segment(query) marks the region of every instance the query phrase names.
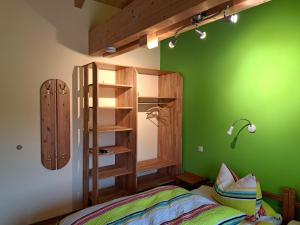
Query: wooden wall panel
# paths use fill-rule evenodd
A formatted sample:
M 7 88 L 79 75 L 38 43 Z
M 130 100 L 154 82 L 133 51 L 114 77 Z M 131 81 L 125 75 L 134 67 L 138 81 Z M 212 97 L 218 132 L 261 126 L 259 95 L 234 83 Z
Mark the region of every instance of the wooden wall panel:
M 169 110 L 169 124 L 160 124 L 158 131 L 158 156 L 163 159 L 167 160 L 171 160 L 176 162 L 176 167 L 174 171 L 173 170 L 173 175 L 181 173 L 182 161 L 182 104 L 183 84 L 183 80 L 179 73 L 173 73 L 159 76 L 159 97 L 175 97 L 174 102 L 169 103 L 167 107 Z
M 50 79 L 43 83 L 40 91 L 41 103 L 41 135 L 42 163 L 47 169 L 54 170 L 63 168 L 70 160 L 70 92 L 68 87 L 66 83 L 60 80 Z
M 62 80 L 57 80 L 56 84 L 57 102 L 57 169 L 61 169 L 62 168 L 69 162 L 70 158 L 70 91 L 65 82 L 61 81 Z
M 41 97 L 41 103 L 40 101 L 41 107 L 41 145 L 42 151 L 41 156 L 42 164 L 48 169 L 52 170 L 56 170 L 56 147 L 57 149 L 56 142 L 56 130 L 57 132 L 56 125 L 56 80 L 54 79 L 45 81 L 42 86 L 40 91 Z

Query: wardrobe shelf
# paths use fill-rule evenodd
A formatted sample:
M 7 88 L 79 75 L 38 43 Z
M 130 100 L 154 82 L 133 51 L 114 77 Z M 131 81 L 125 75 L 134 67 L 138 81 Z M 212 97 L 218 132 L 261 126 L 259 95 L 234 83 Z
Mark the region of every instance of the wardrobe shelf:
M 134 108 L 132 107 L 121 107 L 107 106 L 100 106 L 97 108 L 102 109 L 107 109 L 111 110 L 109 109 L 114 110 L 131 110 Z M 88 108 L 93 109 L 93 107 L 91 106 Z
M 99 157 L 107 156 L 112 155 L 124 154 L 125 153 L 132 152 L 132 149 L 126 148 L 128 147 L 120 146 L 104 146 L 106 147 L 101 147 L 101 149 L 105 149 L 109 151 L 108 153 L 104 153 L 104 154 L 99 153 L 99 150 L 98 153 Z M 91 155 L 93 150 L 91 147 L 90 149 L 90 153 Z
M 110 125 L 112 126 L 100 126 L 97 128 L 97 132 L 103 133 L 110 132 L 122 132 L 134 130 L 131 128 L 125 127 L 114 125 Z M 90 127 L 90 131 L 93 131 L 92 127 L 91 129 Z
M 175 178 L 170 176 L 165 175 L 158 173 L 155 173 L 151 174 L 138 177 L 137 180 L 137 191 L 139 192 L 151 189 L 151 188 L 158 187 L 158 186 L 170 184 L 175 182 Z
M 111 177 L 115 177 L 122 176 L 134 173 L 132 171 L 126 168 L 122 167 L 118 167 L 114 165 L 111 165 L 109 166 L 100 167 L 98 170 L 99 174 L 98 177 L 101 179 L 105 179 Z M 89 173 L 91 175 L 92 175 L 92 171 L 90 168 Z
M 113 84 L 103 83 L 99 83 L 99 87 L 102 88 L 121 88 L 128 89 L 133 87 L 132 85 L 118 84 Z M 90 84 L 89 87 L 91 87 L 94 85 Z
M 153 97 L 145 96 L 141 96 L 139 97 L 138 98 L 138 102 L 139 104 L 143 103 L 152 104 L 158 104 L 169 103 L 177 99 L 173 97 Z
M 130 195 L 129 194 L 127 191 L 116 186 L 111 187 L 102 189 L 101 188 L 98 192 L 98 204 L 99 204 L 110 201 L 114 199 L 126 196 Z M 92 194 L 90 191 L 89 196 L 90 200 L 92 195 Z
M 170 161 L 162 159 L 156 158 L 158 159 L 152 159 L 138 162 L 137 165 L 137 172 L 143 172 L 151 170 L 159 169 L 169 167 L 174 166 L 177 164 L 173 161 Z

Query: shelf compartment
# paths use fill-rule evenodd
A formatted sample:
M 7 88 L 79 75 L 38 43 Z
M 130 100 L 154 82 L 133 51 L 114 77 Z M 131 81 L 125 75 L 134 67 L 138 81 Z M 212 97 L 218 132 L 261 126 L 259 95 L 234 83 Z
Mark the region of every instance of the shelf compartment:
M 100 189 L 98 193 L 98 204 L 99 204 L 113 200 L 117 198 L 122 198 L 120 197 L 128 196 L 129 194 L 127 191 L 116 186 L 115 186 L 107 188 L 101 189 Z M 89 196 L 91 199 L 91 193 L 90 191 Z
M 155 173 L 153 174 L 152 174 L 141 176 L 137 178 L 137 191 L 139 192 L 149 190 L 149 189 L 163 185 L 171 184 L 175 182 L 175 178 L 170 176 L 164 175 L 159 173 Z
M 114 155 L 122 154 L 132 152 L 132 150 L 126 147 L 122 146 L 105 146 L 100 148 L 105 149 L 109 151 L 108 153 L 100 154 L 98 151 L 98 155 L 101 157 L 105 156 Z M 90 152 L 92 154 L 93 149 L 91 147 Z
M 105 110 L 107 109 L 110 110 L 131 110 L 134 108 L 132 107 L 121 107 L 107 106 L 100 106 L 97 108 Z M 93 107 L 91 106 L 88 108 L 93 109 Z
M 120 132 L 131 131 L 134 129 L 126 127 L 124 127 L 115 125 L 112 125 L 108 126 L 100 126 L 97 128 L 97 132 L 103 133 L 110 132 Z M 91 129 L 90 127 L 90 131 L 93 131 L 92 127 Z
M 121 88 L 128 89 L 133 87 L 132 85 L 118 84 L 113 84 L 103 83 L 99 83 L 99 87 L 102 88 Z M 94 85 L 90 84 L 89 87 L 91 87 Z
M 122 176 L 134 173 L 132 171 L 126 168 L 122 167 L 118 167 L 114 165 L 111 165 L 109 166 L 100 167 L 98 170 L 99 173 L 98 174 L 99 179 L 105 179 L 111 177 L 115 177 Z M 90 168 L 89 173 L 91 175 L 92 175 L 92 171 Z
M 138 162 L 137 165 L 137 171 L 139 172 L 143 172 L 151 170 L 159 169 L 169 167 L 174 166 L 177 164 L 173 161 L 170 161 L 162 159 L 158 159 L 152 159 Z
M 138 97 L 138 103 L 143 104 L 158 104 L 169 103 L 177 99 L 173 97 L 156 97 L 140 96 L 142 97 Z

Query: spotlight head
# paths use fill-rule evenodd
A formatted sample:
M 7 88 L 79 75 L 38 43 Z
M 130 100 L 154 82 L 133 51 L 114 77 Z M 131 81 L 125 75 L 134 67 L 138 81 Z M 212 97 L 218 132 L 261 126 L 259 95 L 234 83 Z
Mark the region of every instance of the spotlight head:
M 171 39 L 173 40 L 170 40 L 169 44 L 169 48 L 175 48 L 177 41 L 177 40 L 174 36 L 174 38 Z
M 250 124 L 248 127 L 249 134 L 250 133 L 255 133 L 256 131 L 256 126 L 254 124 Z
M 198 29 L 195 30 L 197 34 L 198 34 L 200 39 L 203 40 L 207 37 L 207 33 L 202 31 Z
M 228 135 L 231 136 L 233 132 L 234 128 L 235 127 L 231 126 L 230 127 L 227 132 Z
M 225 16 L 225 20 L 231 23 L 236 24 L 237 23 L 239 18 L 238 14 L 234 14 L 230 16 Z
M 238 14 L 235 14 L 230 16 L 230 20 L 231 22 L 236 24 L 238 21 L 238 17 L 239 19 Z

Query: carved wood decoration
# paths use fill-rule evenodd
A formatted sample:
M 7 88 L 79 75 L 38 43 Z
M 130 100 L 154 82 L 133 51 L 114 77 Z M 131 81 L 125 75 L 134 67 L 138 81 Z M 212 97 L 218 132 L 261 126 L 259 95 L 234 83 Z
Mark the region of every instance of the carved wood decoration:
M 51 170 L 55 170 L 63 168 L 70 160 L 70 92 L 68 87 L 66 83 L 60 80 L 51 79 L 44 82 L 40 89 L 41 119 L 41 150 L 42 148 L 41 157 L 42 163 L 44 167 Z

